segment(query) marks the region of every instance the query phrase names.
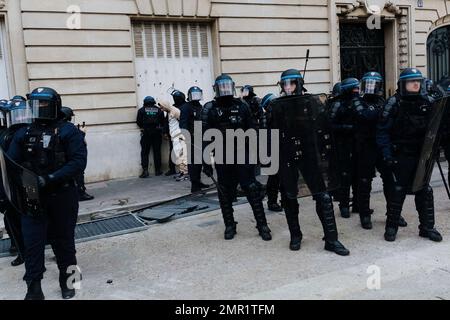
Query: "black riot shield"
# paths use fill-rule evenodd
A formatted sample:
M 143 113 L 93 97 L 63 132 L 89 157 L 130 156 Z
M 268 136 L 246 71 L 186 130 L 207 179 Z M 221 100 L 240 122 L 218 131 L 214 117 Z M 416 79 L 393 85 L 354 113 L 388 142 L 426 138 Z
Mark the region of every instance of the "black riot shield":
M 38 181 L 38 176 L 31 171 L 21 166 L 15 162 L 6 154 L 2 148 L 0 148 L 0 160 L 3 188 L 5 193 L 10 203 L 14 206 L 16 210 L 23 214 L 36 217 L 41 216 L 44 214 L 40 193 L 40 189 Z
M 443 121 L 442 121 L 447 113 L 448 105 L 448 97 L 444 97 L 439 99 L 434 103 L 428 127 L 415 176 L 413 182 L 411 191 L 414 193 L 421 190 L 429 184 L 437 155 L 439 151 L 440 137 L 440 131 L 442 127 Z
M 279 98 L 273 101 L 273 113 L 272 128 L 280 130 L 281 143 L 280 150 L 281 154 L 280 161 L 286 161 L 291 166 L 293 165 L 297 167 L 299 172 L 299 179 L 298 184 L 300 197 L 314 195 L 322 192 L 335 190 L 340 187 L 338 171 L 331 159 L 336 159 L 333 138 L 330 125 L 327 114 L 327 98 L 326 94 L 318 94 L 316 95 L 288 96 Z

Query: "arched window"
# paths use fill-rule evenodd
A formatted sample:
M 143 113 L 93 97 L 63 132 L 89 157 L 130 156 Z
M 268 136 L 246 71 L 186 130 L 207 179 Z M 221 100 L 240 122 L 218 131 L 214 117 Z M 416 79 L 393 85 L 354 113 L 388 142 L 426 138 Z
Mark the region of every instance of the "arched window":
M 442 77 L 446 75 L 450 75 L 450 25 L 445 26 L 434 30 L 429 36 L 427 42 L 428 73 L 429 77 L 430 78 L 435 81 L 439 81 Z

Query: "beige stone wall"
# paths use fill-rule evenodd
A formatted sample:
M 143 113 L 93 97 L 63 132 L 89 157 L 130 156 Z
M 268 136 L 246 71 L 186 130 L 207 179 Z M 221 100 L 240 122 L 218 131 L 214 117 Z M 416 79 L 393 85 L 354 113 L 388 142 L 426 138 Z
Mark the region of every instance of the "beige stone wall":
M 351 4 L 356 1 L 316 0 L 85 0 L 48 0 L 44 1 L 26 0 L 6 0 L 6 5 L 2 10 L 0 1 L 0 10 L 6 12 L 13 59 L 12 64 L 17 92 L 22 94 L 30 88 L 44 85 L 53 87 L 61 93 L 65 104 L 75 109 L 78 121 L 88 123 L 89 163 L 87 174 L 90 181 L 138 175 L 139 171 L 139 153 L 138 132 L 134 123 L 137 105 L 133 47 L 131 29 L 131 19 L 192 20 L 210 21 L 213 28 L 215 73 L 224 72 L 231 74 L 238 85 L 253 84 L 260 95 L 277 91 L 276 83 L 282 71 L 289 68 L 304 68 L 306 49 L 310 49 L 311 56 L 306 77 L 307 87 L 312 92 L 328 92 L 333 82 L 339 80 L 339 69 L 338 4 Z M 400 19 L 392 25 L 392 50 L 388 59 L 392 64 L 390 78 L 394 79 L 402 50 L 406 50 L 407 62 L 426 71 L 426 38 L 432 23 L 450 13 L 450 0 L 424 0 L 425 8 L 415 8 L 416 1 L 398 0 L 399 4 L 409 12 L 404 21 L 408 46 L 402 49 L 396 42 L 401 28 Z M 66 11 L 72 5 L 78 5 L 81 10 L 81 30 L 70 30 L 66 26 L 71 14 Z M 364 15 L 364 9 L 357 9 L 355 15 Z M 393 14 L 385 12 L 391 19 L 396 19 Z M 390 79 L 390 85 L 394 87 L 395 81 Z

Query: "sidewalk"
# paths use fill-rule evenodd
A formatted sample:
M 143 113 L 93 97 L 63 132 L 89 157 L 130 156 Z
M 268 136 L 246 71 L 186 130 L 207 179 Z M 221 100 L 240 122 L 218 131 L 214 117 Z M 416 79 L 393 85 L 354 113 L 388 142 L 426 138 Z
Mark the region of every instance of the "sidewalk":
M 79 221 L 84 221 L 101 218 L 111 215 L 126 211 L 130 211 L 142 207 L 190 194 L 191 184 L 189 180 L 179 182 L 175 181 L 176 175 L 167 177 L 163 175 L 161 176 L 151 176 L 145 179 L 135 178 L 116 180 L 94 183 L 86 185 L 87 192 L 96 198 L 90 201 L 80 202 L 79 217 Z M 203 181 L 208 184 L 212 184 L 211 178 L 203 177 Z

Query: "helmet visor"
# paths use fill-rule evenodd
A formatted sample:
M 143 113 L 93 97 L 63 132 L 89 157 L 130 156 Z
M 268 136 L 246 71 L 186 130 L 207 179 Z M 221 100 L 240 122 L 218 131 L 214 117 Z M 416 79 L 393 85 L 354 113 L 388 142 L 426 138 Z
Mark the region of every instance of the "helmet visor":
M 229 79 L 225 79 L 217 82 L 216 83 L 216 95 L 217 97 L 234 96 L 235 94 L 235 86 L 233 81 Z
M 29 103 L 32 110 L 32 118 L 34 119 L 49 120 L 53 120 L 57 119 L 57 107 L 55 102 L 54 101 L 46 100 L 37 100 L 32 99 L 34 100 L 29 100 Z
M 3 112 L 4 111 L 0 111 L 0 126 L 2 127 L 6 126 L 6 121 L 5 116 Z
M 381 91 L 382 87 L 382 83 L 380 80 L 372 79 L 363 79 L 362 83 L 361 84 L 361 93 L 364 94 L 377 94 Z
M 410 79 L 412 80 L 408 80 L 400 81 L 399 91 L 402 96 L 411 96 L 422 95 L 426 95 L 427 91 L 426 90 L 426 84 L 424 79 Z
M 9 111 L 7 116 L 8 126 L 9 127 L 19 124 L 30 124 L 32 121 L 32 117 L 31 110 L 28 108 L 20 108 L 16 109 L 12 109 Z
M 246 89 L 243 89 L 241 94 L 242 98 L 248 97 L 250 93 L 249 89 L 245 88 Z
M 283 93 L 284 91 L 286 95 L 294 95 L 298 88 L 297 89 L 298 84 L 298 80 L 296 79 L 288 79 L 280 81 L 280 85 Z
M 192 101 L 201 101 L 203 99 L 203 95 L 202 91 L 193 91 L 191 92 L 190 92 L 189 96 L 189 100 Z

